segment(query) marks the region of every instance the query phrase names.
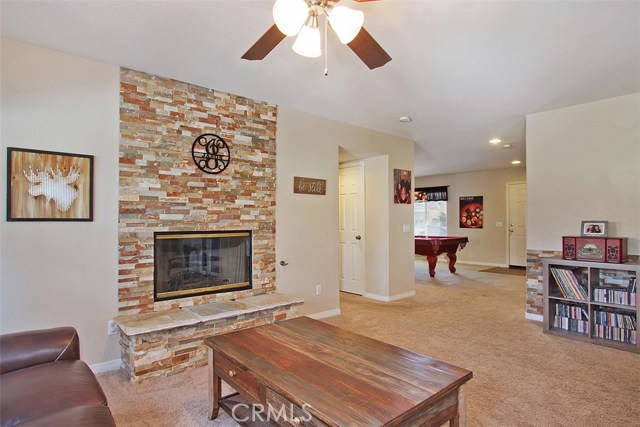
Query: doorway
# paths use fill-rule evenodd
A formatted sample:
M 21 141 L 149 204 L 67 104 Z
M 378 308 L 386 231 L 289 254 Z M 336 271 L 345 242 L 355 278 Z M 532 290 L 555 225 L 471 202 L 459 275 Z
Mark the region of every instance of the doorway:
M 508 259 L 508 265 L 513 266 L 526 267 L 526 193 L 526 182 L 509 182 L 507 185 L 507 199 L 508 243 Z
M 339 282 L 341 291 L 362 295 L 365 291 L 364 275 L 365 269 L 365 196 L 364 189 L 365 181 L 363 160 L 341 164 L 339 168 L 339 245 L 340 273 Z

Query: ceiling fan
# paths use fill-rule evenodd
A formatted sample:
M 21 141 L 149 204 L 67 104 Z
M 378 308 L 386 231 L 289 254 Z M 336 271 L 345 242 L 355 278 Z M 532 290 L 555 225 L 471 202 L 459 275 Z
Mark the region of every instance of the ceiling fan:
M 309 57 L 317 57 L 321 55 L 320 40 L 320 33 L 318 25 L 318 18 L 324 15 L 328 23 L 337 35 L 341 42 L 348 45 L 351 49 L 370 69 L 375 69 L 389 62 L 391 58 L 387 53 L 365 29 L 362 25 L 364 18 L 364 12 L 336 4 L 341 0 L 277 0 L 273 8 L 274 23 L 241 58 L 249 60 L 262 60 L 287 36 L 298 35 L 292 49 L 298 54 Z M 367 2 L 376 0 L 354 0 L 358 2 Z

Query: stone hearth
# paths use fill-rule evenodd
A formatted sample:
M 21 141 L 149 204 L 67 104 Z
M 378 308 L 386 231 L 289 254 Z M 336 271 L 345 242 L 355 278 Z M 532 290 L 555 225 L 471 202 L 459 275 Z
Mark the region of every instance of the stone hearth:
M 119 316 L 114 319 L 120 329 L 120 339 L 122 360 L 121 369 L 130 382 L 137 382 L 150 377 L 166 375 L 183 371 L 189 368 L 206 365 L 207 361 L 207 353 L 202 341 L 207 337 L 296 317 L 297 313 L 296 306 L 303 303 L 302 299 L 275 293 L 269 293 L 232 301 L 221 301 L 159 312 Z

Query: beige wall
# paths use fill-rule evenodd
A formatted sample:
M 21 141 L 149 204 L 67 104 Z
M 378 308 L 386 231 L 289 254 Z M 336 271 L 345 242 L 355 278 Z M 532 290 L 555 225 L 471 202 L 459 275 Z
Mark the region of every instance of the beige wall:
M 629 236 L 629 254 L 640 255 L 640 93 L 623 96 L 527 116 L 527 137 L 528 227 L 529 231 L 528 250 L 561 250 L 561 236 L 579 234 L 581 220 L 608 220 L 610 227 L 610 236 Z
M 636 93 L 527 116 L 527 174 L 528 192 L 527 209 L 528 243 L 528 274 L 526 299 L 527 317 L 542 321 L 543 302 L 542 258 L 553 255 L 562 256 L 562 236 L 579 234 L 581 220 L 608 220 L 610 225 L 609 236 L 628 236 L 628 253 L 637 257 L 640 253 L 640 95 Z
M 94 155 L 94 222 L 0 222 L 0 333 L 65 325 L 77 326 L 81 337 L 82 358 L 97 369 L 118 368 L 120 347 L 116 336 L 107 337 L 107 321 L 117 315 L 118 211 L 119 67 L 96 62 L 4 39 L 1 48 L 2 76 L 1 110 L 2 130 L 1 182 L 6 182 L 6 147 L 10 146 L 89 154 Z M 306 297 L 304 313 L 336 313 L 339 307 L 337 214 L 338 146 L 360 147 L 383 156 L 366 160 L 376 168 L 385 168 L 373 180 L 372 209 L 379 213 L 367 228 L 372 250 L 366 257 L 374 260 L 375 275 L 383 273 L 371 291 L 382 299 L 391 299 L 413 291 L 413 233 L 402 233 L 401 223 L 412 224 L 412 206 L 393 206 L 391 194 L 393 168 L 413 170 L 413 142 L 282 108 L 279 112 L 277 140 L 276 261 L 287 260 L 290 264 L 286 269 L 276 266 L 278 291 Z M 307 176 L 327 179 L 327 196 L 293 195 L 293 176 Z M 0 211 L 6 212 L 6 186 L 0 185 Z M 315 296 L 315 284 L 323 284 L 323 295 Z
M 365 169 L 365 198 L 367 202 L 365 206 L 366 214 L 365 232 L 368 237 L 365 256 L 365 275 L 366 293 L 371 297 L 389 295 L 390 266 L 388 261 L 392 251 L 389 244 L 389 219 L 390 213 L 388 209 L 380 209 L 378 205 L 388 203 L 389 192 L 379 190 L 393 186 L 388 175 L 380 172 L 388 169 L 389 159 L 387 155 L 370 157 L 364 159 Z
M 372 298 L 391 300 L 414 291 L 413 258 L 413 234 L 402 232 L 402 224 L 412 224 L 413 218 L 412 206 L 393 205 L 392 195 L 393 169 L 413 169 L 413 142 L 411 141 L 280 107 L 278 111 L 277 150 L 276 220 L 277 224 L 276 241 L 276 278 L 278 292 L 304 297 L 305 303 L 301 310 L 303 314 L 326 314 L 337 313 L 339 309 L 338 198 L 339 146 L 366 150 L 373 156 L 365 160 L 367 211 L 366 233 L 365 276 L 371 283 L 365 283 L 365 293 Z M 325 196 L 293 194 L 293 176 L 327 179 L 327 192 Z M 322 295 L 315 295 L 315 287 L 322 284 Z M 278 264 L 282 259 L 290 264 L 284 267 Z
M 1 129 L 2 151 L 0 184 L 0 210 L 4 218 L 6 209 L 6 147 L 19 147 L 94 155 L 94 222 L 8 222 L 4 219 L 0 224 L 0 328 L 2 333 L 67 325 L 75 326 L 79 330 L 82 356 L 90 365 L 120 358 L 117 336 L 107 337 L 107 321 L 116 315 L 117 288 L 118 129 L 119 125 L 118 110 L 119 68 L 40 48 L 3 39 L 1 49 L 2 58 Z
M 449 186 L 449 201 L 447 205 L 448 235 L 462 235 L 469 237 L 469 243 L 462 251 L 458 252 L 458 260 L 481 265 L 508 265 L 508 235 L 507 212 L 507 182 L 525 182 L 525 167 L 512 167 L 508 168 L 466 173 L 442 175 L 416 178 L 416 187 L 437 186 Z M 482 229 L 460 229 L 459 224 L 458 214 L 459 208 L 459 200 L 460 196 L 483 196 L 484 210 L 484 225 Z

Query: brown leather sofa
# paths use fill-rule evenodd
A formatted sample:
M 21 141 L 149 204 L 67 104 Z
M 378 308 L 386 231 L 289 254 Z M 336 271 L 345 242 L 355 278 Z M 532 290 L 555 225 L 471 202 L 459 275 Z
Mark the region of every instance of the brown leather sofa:
M 5 427 L 17 426 L 24 427 L 63 427 L 89 427 L 96 426 L 115 427 L 115 423 L 108 407 L 106 397 L 95 376 L 86 363 L 80 360 L 79 340 L 77 332 L 72 326 L 0 335 L 0 426 Z

